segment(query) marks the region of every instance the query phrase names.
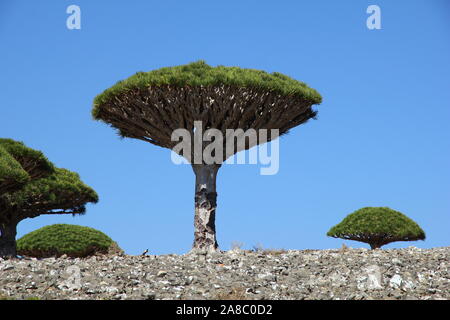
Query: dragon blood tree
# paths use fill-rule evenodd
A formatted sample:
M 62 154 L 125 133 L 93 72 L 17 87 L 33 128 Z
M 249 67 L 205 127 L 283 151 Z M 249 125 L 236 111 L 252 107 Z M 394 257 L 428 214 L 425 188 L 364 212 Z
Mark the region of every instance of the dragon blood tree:
M 17 252 L 22 256 L 41 258 L 66 255 L 70 257 L 79 257 L 83 258 L 93 255 L 113 253 L 119 253 L 123 252 L 113 240 L 101 231 L 88 227 L 76 225 L 64 224 L 56 224 L 52 225 L 48 225 L 25 235 L 17 240 Z
M 218 247 L 215 228 L 216 192 L 216 178 L 218 170 L 226 159 L 239 151 L 248 149 L 256 145 L 270 141 L 294 127 L 304 123 L 317 115 L 312 106 L 321 102 L 320 94 L 303 83 L 279 73 L 267 73 L 263 71 L 222 66 L 212 67 L 201 61 L 190 64 L 163 68 L 145 73 L 140 72 L 106 90 L 95 98 L 92 112 L 94 119 L 103 121 L 115 128 L 122 137 L 139 139 L 161 147 L 171 149 L 188 160 L 191 164 L 196 177 L 195 194 L 194 239 L 193 249 L 204 251 L 216 250 Z M 190 134 L 190 151 L 176 149 L 178 142 L 176 132 L 181 129 Z M 224 147 L 212 151 L 213 161 L 205 160 L 202 156 L 209 146 L 205 140 L 213 141 Z M 250 130 L 256 131 L 256 138 L 252 140 L 245 134 Z M 198 135 L 201 130 L 205 130 L 205 136 Z M 207 136 L 207 131 L 213 134 Z
M 84 184 L 77 174 L 65 169 L 56 168 L 39 152 L 26 147 L 22 143 L 7 139 L 0 139 L 0 145 L 17 161 L 28 175 L 27 181 L 21 182 L 21 186 L 0 194 L 0 256 L 16 256 L 16 232 L 18 223 L 27 218 L 32 218 L 46 214 L 85 214 L 85 205 L 89 202 L 98 202 L 98 197 L 94 190 Z
M 350 214 L 340 223 L 330 229 L 327 234 L 328 236 L 348 240 L 353 240 L 368 243 L 373 250 L 392 242 L 401 241 L 413 241 L 425 239 L 425 234 L 418 224 L 403 214 L 387 207 L 365 207 Z

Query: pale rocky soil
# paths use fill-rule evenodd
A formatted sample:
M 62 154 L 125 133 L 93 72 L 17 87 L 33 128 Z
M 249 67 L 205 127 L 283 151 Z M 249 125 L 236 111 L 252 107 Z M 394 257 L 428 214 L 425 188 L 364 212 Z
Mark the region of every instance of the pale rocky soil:
M 209 255 L 198 254 L 149 256 L 131 256 L 125 255 L 99 256 L 83 259 L 58 258 L 0 260 L 0 298 L 27 299 L 33 298 L 46 299 L 450 299 L 450 247 L 423 249 L 410 247 L 405 249 L 374 250 L 358 249 L 284 251 L 265 251 L 255 252 L 235 250 Z

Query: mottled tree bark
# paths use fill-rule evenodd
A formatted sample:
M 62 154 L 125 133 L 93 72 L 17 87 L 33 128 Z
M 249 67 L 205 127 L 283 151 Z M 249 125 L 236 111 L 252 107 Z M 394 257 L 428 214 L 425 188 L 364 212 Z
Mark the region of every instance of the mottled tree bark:
M 0 257 L 16 257 L 17 254 L 16 249 L 16 236 L 17 222 L 10 222 L 6 224 L 0 222 Z
M 196 177 L 195 192 L 195 206 L 194 229 L 194 235 L 193 250 L 208 251 L 216 251 L 218 247 L 216 236 L 215 221 L 216 201 L 217 197 L 216 188 L 216 177 L 220 165 L 193 164 L 192 166 Z

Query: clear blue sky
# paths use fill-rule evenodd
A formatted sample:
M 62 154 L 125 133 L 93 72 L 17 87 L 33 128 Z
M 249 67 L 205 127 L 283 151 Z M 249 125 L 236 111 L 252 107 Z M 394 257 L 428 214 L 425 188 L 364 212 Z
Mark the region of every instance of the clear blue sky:
M 23 221 L 18 228 L 18 237 L 42 226 L 55 223 L 70 223 L 94 227 L 111 236 L 128 254 L 139 254 L 146 248 L 156 254 L 188 252 L 193 241 L 193 212 L 194 174 L 189 166 L 176 166 L 170 160 L 170 152 L 144 142 L 118 138 L 112 129 L 90 118 L 93 97 L 118 81 L 135 73 L 204 59 L 209 63 L 281 72 L 307 83 L 323 95 L 317 119 L 297 128 L 280 141 L 280 172 L 273 176 L 260 176 L 258 165 L 229 165 L 220 170 L 218 180 L 217 234 L 220 247 L 227 250 L 233 241 L 244 243 L 244 248 L 250 248 L 259 243 L 266 248 L 307 249 L 340 247 L 344 241 L 326 237 L 326 232 L 348 214 L 364 206 L 388 206 L 406 214 L 420 224 L 427 234 L 427 240 L 418 242 L 398 242 L 386 247 L 430 247 L 450 245 L 450 2 L 445 0 L 365 1 L 105 1 L 79 0 L 23 1 L 1 0 L 0 8 L 0 136 L 23 141 L 31 147 L 41 150 L 58 166 L 78 172 L 84 181 L 99 193 L 100 203 L 89 206 L 85 216 L 44 216 Z M 366 9 L 371 3 L 381 7 L 382 30 L 368 30 Z M 81 30 L 68 30 L 66 9 L 71 3 L 81 7 Z M 350 240 L 347 245 L 354 247 L 368 247 Z

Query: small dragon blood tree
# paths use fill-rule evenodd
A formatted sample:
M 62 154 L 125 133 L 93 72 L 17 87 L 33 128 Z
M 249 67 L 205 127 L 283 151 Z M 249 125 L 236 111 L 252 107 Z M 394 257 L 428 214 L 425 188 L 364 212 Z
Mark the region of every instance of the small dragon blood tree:
M 55 256 L 58 257 L 65 254 L 70 257 L 86 257 L 98 254 L 106 254 L 110 252 L 121 252 L 121 250 L 113 240 L 101 231 L 88 227 L 76 225 L 64 224 L 53 224 L 31 232 L 25 235 L 17 241 L 17 251 L 19 255 L 39 258 L 43 258 Z
M 78 174 L 65 169 L 55 168 L 53 164 L 47 160 L 41 152 L 27 147 L 22 143 L 9 139 L 0 139 L 0 236 L 0 257 L 16 257 L 16 236 L 18 223 L 24 219 L 36 217 L 40 215 L 67 214 L 85 214 L 85 205 L 89 202 L 98 202 L 98 197 L 96 192 L 81 181 Z
M 302 124 L 315 117 L 316 113 L 311 107 L 322 102 L 320 94 L 303 83 L 279 73 L 268 73 L 258 70 L 222 66 L 212 67 L 201 61 L 190 64 L 163 68 L 148 72 L 139 72 L 127 79 L 119 82 L 96 97 L 92 112 L 94 119 L 103 121 L 115 128 L 122 137 L 139 139 L 158 146 L 170 149 L 186 158 L 192 166 L 196 178 L 195 189 L 195 205 L 193 250 L 213 251 L 218 248 L 215 229 L 216 191 L 216 178 L 218 170 L 226 159 L 239 151 L 248 149 L 258 144 L 267 142 L 285 133 L 290 129 Z M 197 149 L 199 127 L 205 130 L 213 130 L 216 134 L 210 138 L 224 147 L 215 154 L 213 162 L 198 157 L 209 147 L 203 140 Z M 175 150 L 178 141 L 173 139 L 173 133 L 180 129 L 185 130 L 191 137 L 192 148 L 188 152 Z M 229 130 L 241 131 L 254 130 L 258 134 L 256 141 L 250 142 L 246 136 L 226 135 Z M 238 140 L 230 150 L 230 139 Z M 273 129 L 278 133 L 272 134 Z
M 399 241 L 413 241 L 425 239 L 425 234 L 418 224 L 403 214 L 387 207 L 365 207 L 350 214 L 340 223 L 333 227 L 328 231 L 327 236 L 349 240 L 353 240 L 368 243 L 373 250 L 392 242 Z

